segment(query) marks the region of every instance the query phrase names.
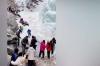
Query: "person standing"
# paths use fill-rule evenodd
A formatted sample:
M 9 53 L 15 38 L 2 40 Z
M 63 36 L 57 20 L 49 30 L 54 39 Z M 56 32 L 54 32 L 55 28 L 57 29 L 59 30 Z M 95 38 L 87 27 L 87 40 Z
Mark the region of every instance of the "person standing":
M 15 48 L 13 54 L 12 52 L 11 61 L 16 61 L 16 60 L 18 56 L 18 50 L 19 52 L 18 48 Z M 13 66 L 15 65 L 12 65 L 10 62 L 10 66 Z
M 55 37 L 54 36 L 50 42 L 51 46 L 51 54 L 55 53 L 54 52 L 56 41 Z
M 23 25 L 24 23 L 24 21 L 22 17 L 19 22 L 20 23 Z
M 18 50 L 19 52 L 18 48 L 15 48 L 14 51 L 13 55 L 12 53 L 11 62 L 12 60 L 15 61 L 17 59 L 18 55 Z
M 23 38 L 21 42 L 22 43 L 22 47 L 23 55 L 25 53 L 26 45 L 29 44 L 28 40 L 28 36 L 27 36 Z
M 35 50 L 32 46 L 31 44 L 27 51 L 26 55 L 28 56 L 28 66 L 36 66 L 35 59 Z
M 16 34 L 18 38 L 18 47 L 20 43 L 20 37 L 21 39 L 20 34 L 21 32 L 22 34 L 22 30 L 23 30 L 21 26 L 20 27 L 19 29 L 16 33 Z
M 36 43 L 37 41 L 35 36 L 32 36 L 31 43 L 31 44 L 36 51 L 36 45 L 37 47 Z
M 47 47 L 47 56 L 49 60 L 50 58 L 51 46 L 50 42 L 48 40 L 47 44 L 46 49 Z
M 17 59 L 15 60 L 17 61 L 11 61 L 11 64 L 15 66 L 26 66 L 26 56 L 23 56 L 22 52 L 20 52 Z
M 31 30 L 29 29 L 27 30 L 28 36 L 29 38 L 31 35 Z
M 39 56 L 40 58 L 42 53 L 42 58 L 44 58 L 45 52 L 44 54 L 45 50 L 45 40 L 43 40 L 40 44 L 40 49 Z

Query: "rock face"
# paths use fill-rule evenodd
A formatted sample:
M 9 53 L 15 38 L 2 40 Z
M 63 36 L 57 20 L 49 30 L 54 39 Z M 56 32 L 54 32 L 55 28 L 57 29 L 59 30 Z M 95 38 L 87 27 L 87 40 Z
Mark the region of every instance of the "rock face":
M 16 21 L 16 16 L 11 13 L 8 12 L 8 14 L 7 18 L 8 16 L 7 20 L 7 24 L 9 28 L 7 28 L 11 30 L 15 33 L 18 28 L 18 25 Z
M 10 6 L 14 9 L 16 10 L 18 8 L 15 2 L 15 0 L 8 0 L 7 4 L 8 2 L 8 8 Z
M 8 27 L 7 30 L 7 34 L 12 35 L 14 35 L 18 28 L 18 25 L 16 21 L 16 15 L 15 15 L 8 10 L 7 15 L 7 23 Z M 14 10 L 17 10 L 17 5 L 16 5 L 14 0 L 8 0 L 8 7 L 10 7 Z
M 15 33 L 18 29 L 18 25 L 16 21 L 16 15 L 9 10 L 8 8 L 11 7 L 12 10 L 15 11 L 18 9 L 16 3 L 15 5 L 15 1 L 13 0 L 8 0 L 7 4 L 8 2 L 7 15 L 7 26 L 8 26 L 7 30 L 7 34 L 8 40 L 6 41 L 11 40 L 12 40 L 12 38 L 16 37 L 16 34 Z M 13 48 L 12 50 L 10 46 L 7 46 L 7 49 L 8 55 L 12 55 L 11 54 L 13 50 Z M 8 44 L 7 43 L 7 45 L 8 45 Z

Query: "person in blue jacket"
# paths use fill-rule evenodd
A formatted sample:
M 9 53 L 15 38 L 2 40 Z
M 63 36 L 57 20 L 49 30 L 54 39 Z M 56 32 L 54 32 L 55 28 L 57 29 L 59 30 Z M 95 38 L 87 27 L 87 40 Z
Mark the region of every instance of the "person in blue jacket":
M 29 38 L 31 35 L 31 30 L 29 29 L 27 30 L 28 36 Z
M 19 52 L 18 48 L 15 48 L 13 54 L 12 52 L 11 61 L 16 61 L 16 60 L 18 56 L 18 50 Z M 10 66 L 14 66 L 11 64 L 10 62 Z

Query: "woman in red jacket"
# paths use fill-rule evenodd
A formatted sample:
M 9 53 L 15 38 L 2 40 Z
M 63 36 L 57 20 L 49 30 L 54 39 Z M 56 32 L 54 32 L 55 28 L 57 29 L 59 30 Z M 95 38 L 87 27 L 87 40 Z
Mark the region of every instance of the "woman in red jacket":
M 47 47 L 47 54 L 49 60 L 50 58 L 51 46 L 50 42 L 48 40 L 47 44 L 46 49 Z
M 40 44 L 40 49 L 39 56 L 40 58 L 42 53 L 42 58 L 44 58 L 45 52 L 45 40 L 43 40 Z

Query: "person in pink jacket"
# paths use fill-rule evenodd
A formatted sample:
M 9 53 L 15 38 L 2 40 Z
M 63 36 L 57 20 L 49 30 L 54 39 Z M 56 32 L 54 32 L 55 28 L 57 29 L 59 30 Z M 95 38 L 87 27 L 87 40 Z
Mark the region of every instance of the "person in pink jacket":
M 45 44 L 45 40 L 43 40 L 40 44 L 40 49 L 39 56 L 40 58 L 42 53 L 42 58 L 44 58 L 45 52 L 45 46 L 46 48 Z

